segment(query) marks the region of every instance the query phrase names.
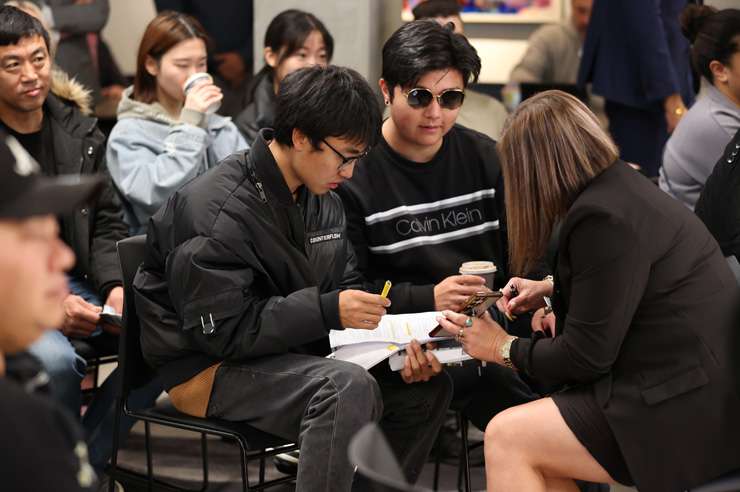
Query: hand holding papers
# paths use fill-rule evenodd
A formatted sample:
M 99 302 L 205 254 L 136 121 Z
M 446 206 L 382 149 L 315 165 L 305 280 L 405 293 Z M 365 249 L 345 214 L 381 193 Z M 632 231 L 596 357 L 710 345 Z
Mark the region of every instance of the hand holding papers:
M 429 337 L 429 331 L 438 325 L 437 318 L 441 313 L 435 312 L 420 313 L 399 315 L 386 315 L 382 317 L 377 329 L 372 330 L 348 328 L 340 331 L 334 330 L 330 331 L 330 346 L 335 350 L 329 357 L 354 363 L 368 369 L 372 367 L 393 355 L 398 354 L 391 365 L 394 370 L 400 370 L 403 366 L 405 358 L 405 347 L 414 339 L 421 343 L 448 340 L 452 337 L 443 332 L 439 337 Z M 439 362 L 446 363 L 459 362 L 471 358 L 458 347 L 445 347 L 434 351 L 436 357 L 442 357 Z
M 331 330 L 329 335 L 331 347 L 336 351 L 330 357 L 355 363 L 368 369 L 401 350 L 414 338 L 421 343 L 448 338 L 447 336 L 437 337 L 429 337 L 428 332 L 438 324 L 436 320 L 439 313 L 435 312 L 398 315 L 385 315 L 381 319 L 377 329 L 373 330 L 348 328 L 344 330 Z

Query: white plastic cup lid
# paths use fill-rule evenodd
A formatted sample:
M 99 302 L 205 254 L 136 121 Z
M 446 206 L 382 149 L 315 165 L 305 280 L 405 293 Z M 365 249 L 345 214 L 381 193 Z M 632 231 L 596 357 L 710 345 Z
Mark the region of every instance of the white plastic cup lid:
M 183 92 L 186 96 L 190 90 L 196 86 L 203 83 L 214 83 L 211 75 L 206 72 L 198 72 L 193 74 L 187 78 L 183 85 Z
M 187 97 L 189 91 L 200 84 L 207 83 L 212 84 L 213 82 L 211 75 L 206 72 L 197 72 L 188 77 L 188 78 L 183 85 L 183 94 Z M 221 101 L 212 104 L 204 111 L 208 114 L 213 114 L 221 107 Z
M 468 262 L 465 262 L 460 266 L 459 271 L 460 274 L 474 275 L 477 274 L 488 274 L 497 272 L 497 268 L 493 262 L 489 261 L 472 261 Z

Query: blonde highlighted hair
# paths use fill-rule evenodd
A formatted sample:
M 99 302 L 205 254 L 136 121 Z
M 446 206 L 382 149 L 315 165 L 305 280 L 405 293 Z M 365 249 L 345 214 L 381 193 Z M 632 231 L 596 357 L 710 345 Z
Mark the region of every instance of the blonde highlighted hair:
M 585 105 L 573 96 L 560 91 L 545 91 L 523 102 L 509 117 L 498 145 L 503 170 L 511 273 L 523 276 L 531 271 L 543 257 L 554 227 L 565 215 L 575 199 L 591 180 L 618 159 L 618 148 L 600 126 L 597 119 Z

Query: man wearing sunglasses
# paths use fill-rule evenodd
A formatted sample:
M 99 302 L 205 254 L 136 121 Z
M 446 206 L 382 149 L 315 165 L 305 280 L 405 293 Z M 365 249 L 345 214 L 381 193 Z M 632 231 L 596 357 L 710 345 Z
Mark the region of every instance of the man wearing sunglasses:
M 259 429 L 301 444 L 296 491 L 346 491 L 352 488 L 353 470 L 346 451 L 350 439 L 364 424 L 376 420 L 385 429 L 410 481 L 416 480 L 444 417 L 452 393 L 451 382 L 436 361 L 430 360 L 417 344 L 411 349 L 416 365 L 399 375 L 383 364 L 369 372 L 357 365 L 324 357 L 329 353 L 328 330 L 350 327 L 374 329 L 390 303 L 374 291 L 365 291 L 347 235 L 342 201 L 330 191 L 352 176 L 356 162 L 377 139 L 382 116 L 371 89 L 358 73 L 346 68 L 317 66 L 296 71 L 282 81 L 277 99 L 274 129 L 263 129 L 250 150 L 230 156 L 211 171 L 182 187 L 151 219 L 148 231 L 148 254 L 135 279 L 136 307 L 142 323 L 142 354 L 159 375 L 175 407 L 189 415 L 247 422 Z
M 353 180 L 342 185 L 338 191 L 344 202 L 348 223 L 348 232 L 355 248 L 360 269 L 378 288 L 385 279 L 393 280 L 390 311 L 395 313 L 459 309 L 467 297 L 485 287 L 483 277 L 457 274 L 461 262 L 473 260 L 491 260 L 498 266 L 495 286 L 505 286 L 507 262 L 507 239 L 503 228 L 504 210 L 502 177 L 494 141 L 482 134 L 455 124 L 468 84 L 476 80 L 482 64 L 475 50 L 464 37 L 432 20 L 418 20 L 403 26 L 388 39 L 383 48 L 381 90 L 390 115 L 382 124 L 382 138 L 357 168 Z M 510 406 L 533 400 L 538 396 L 512 371 L 489 366 L 479 373 L 475 367 L 449 368 L 455 387 L 455 398 L 471 398 L 465 414 L 482 430 L 495 413 Z

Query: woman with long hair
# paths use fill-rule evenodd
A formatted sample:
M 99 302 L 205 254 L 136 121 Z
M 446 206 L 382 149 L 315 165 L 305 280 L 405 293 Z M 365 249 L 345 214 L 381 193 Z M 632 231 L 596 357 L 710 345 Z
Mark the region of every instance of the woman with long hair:
M 208 37 L 199 22 L 191 16 L 165 10 L 155 17 L 146 28 L 139 47 L 134 85 L 125 90 L 118 108 L 118 120 L 110 135 L 107 148 L 107 163 L 113 180 L 123 198 L 125 218 L 133 234 L 144 232 L 148 219 L 181 185 L 211 168 L 228 155 L 249 147 L 230 119 L 211 113 L 223 97 L 221 91 L 207 74 L 186 93 L 183 86 L 194 73 L 206 72 Z
M 316 65 L 327 66 L 331 60 L 333 52 L 333 38 L 321 21 L 311 13 L 289 8 L 272 19 L 266 31 L 264 41 L 264 66 L 255 76 L 251 85 L 249 98 L 250 102 L 244 110 L 234 121 L 250 145 L 256 137 L 260 129 L 271 127 L 273 122 L 276 96 L 281 82 L 287 75 L 301 68 Z
M 547 91 L 524 102 L 510 118 L 498 147 L 503 168 L 511 271 L 526 275 L 545 254 L 554 230 L 559 227 L 556 258 L 553 265 L 554 281 L 533 282 L 515 276 L 505 287 L 498 308 L 509 314 L 545 307 L 544 296 L 551 299 L 556 317 L 554 338 L 536 330 L 531 339 L 512 337 L 487 315 L 479 320 L 445 310 L 439 322 L 460 340 L 465 350 L 475 358 L 513 368 L 556 390 L 548 397 L 509 409 L 492 418 L 485 432 L 485 453 L 488 490 L 577 490 L 574 479 L 603 483 L 635 484 L 640 491 L 686 490 L 740 466 L 740 399 L 738 385 L 737 285 L 718 246 L 699 219 L 618 158 L 617 148 L 601 128 L 595 116 L 578 99 L 559 91 Z
M 700 74 L 702 81 L 702 95 L 684 116 L 667 142 L 659 175 L 659 187 L 693 210 L 706 181 L 723 150 L 740 126 L 740 9 L 717 10 L 708 6 L 689 5 L 683 12 L 681 18 L 683 34 L 691 41 L 691 57 L 694 68 Z

